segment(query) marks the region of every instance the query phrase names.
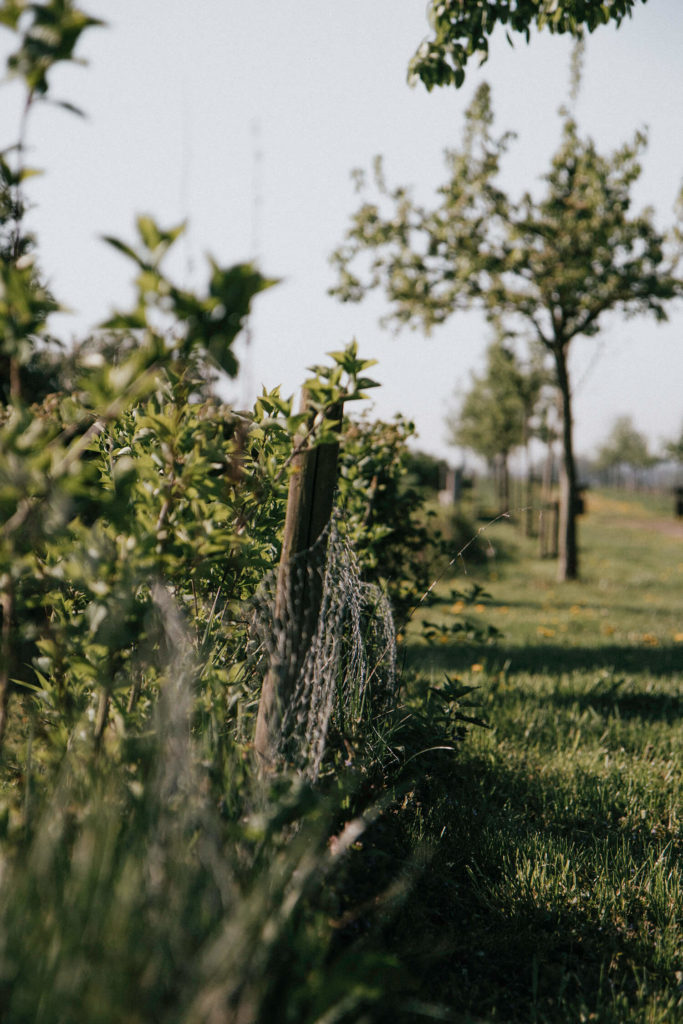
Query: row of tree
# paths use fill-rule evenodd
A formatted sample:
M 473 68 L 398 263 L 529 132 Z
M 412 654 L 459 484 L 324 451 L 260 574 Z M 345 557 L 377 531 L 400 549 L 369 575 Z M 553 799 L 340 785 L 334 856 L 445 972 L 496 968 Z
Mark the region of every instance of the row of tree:
M 487 348 L 484 372 L 472 374 L 470 389 L 460 396 L 456 406 L 447 418 L 448 440 L 455 446 L 468 450 L 484 460 L 494 481 L 500 512 L 510 508 L 510 455 L 524 451 L 527 475 L 537 472 L 538 455 L 533 460 L 529 445 L 534 440 L 547 446 L 542 473 L 545 496 L 549 497 L 551 483 L 554 477 L 554 448 L 560 436 L 561 417 L 551 368 L 543 364 L 543 353 L 534 346 L 526 363 L 519 358 L 511 345 L 501 337 Z M 683 432 L 678 439 L 664 442 L 657 452 L 651 450 L 645 435 L 637 429 L 630 414 L 616 417 L 608 436 L 590 461 L 590 469 L 605 482 L 617 485 L 638 481 L 647 470 L 666 462 L 683 462 Z
M 448 179 L 438 190 L 436 204 L 430 208 L 416 203 L 406 187 L 389 188 L 378 156 L 374 170 L 375 195 L 366 196 L 352 218 L 343 243 L 332 256 L 338 280 L 331 292 L 343 301 L 360 302 L 371 289 L 382 289 L 390 306 L 386 320 L 397 328 L 408 327 L 428 333 L 458 312 L 473 307 L 482 310 L 500 342 L 490 357 L 501 364 L 510 363 L 512 347 L 529 340 L 548 362 L 559 402 L 561 447 L 559 579 L 577 579 L 579 567 L 575 511 L 579 505 L 569 358 L 574 338 L 596 336 L 609 314 L 648 314 L 665 321 L 670 302 L 683 293 L 678 266 L 683 250 L 683 197 L 678 201 L 674 223 L 666 232 L 656 228 L 652 209 L 633 211 L 632 188 L 639 178 L 646 135 L 642 132 L 610 154 L 601 153 L 592 139 L 582 137 L 569 108 L 561 108 L 562 139 L 542 180 L 546 186 L 539 197 L 528 192 L 514 199 L 497 184 L 502 160 L 510 141 L 510 134 L 494 135 L 490 88 L 483 83 L 468 109 L 461 147 L 445 151 Z M 577 43 L 572 64 L 571 97 L 575 102 L 579 87 L 582 49 Z M 511 392 L 505 400 L 526 407 L 529 396 Z M 359 192 L 367 191 L 365 174 L 354 172 Z M 443 5 L 454 13 L 471 5 Z
M 453 445 L 469 450 L 484 459 L 495 482 L 499 508 L 502 513 L 510 508 L 510 485 L 509 460 L 512 453 L 522 447 L 526 457 L 527 478 L 531 472 L 530 442 L 536 437 L 550 443 L 556 437 L 548 418 L 552 413 L 552 396 L 548 395 L 549 374 L 537 358 L 525 367 L 511 347 L 500 338 L 487 349 L 485 371 L 480 375 L 472 374 L 471 388 L 463 397 L 458 407 L 447 417 L 448 439 Z

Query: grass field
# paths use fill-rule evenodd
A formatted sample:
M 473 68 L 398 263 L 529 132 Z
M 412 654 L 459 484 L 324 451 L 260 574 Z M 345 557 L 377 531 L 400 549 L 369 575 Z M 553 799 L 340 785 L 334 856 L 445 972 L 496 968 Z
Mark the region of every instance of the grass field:
M 428 866 L 387 933 L 402 959 L 412 964 L 421 995 L 451 1010 L 447 1018 L 461 1021 L 672 1022 L 683 1019 L 680 781 L 683 726 L 680 715 L 683 672 L 683 531 L 657 499 L 591 494 L 580 526 L 583 582 L 557 584 L 554 563 L 537 560 L 533 543 L 504 521 L 484 531 L 490 555 L 484 568 L 464 565 L 470 574 L 438 583 L 435 602 L 415 616 L 404 640 L 407 667 L 416 673 L 415 692 L 443 686 L 446 675 L 478 687 L 475 695 L 490 729 L 472 727 L 457 757 L 440 751 L 426 754 L 426 778 L 411 793 L 413 838 Z M 497 626 L 504 635 L 494 645 L 461 643 L 445 634 L 428 647 L 419 635 L 422 620 L 449 626 L 461 615 Z M 470 607 L 451 593 L 476 581 L 492 595 Z

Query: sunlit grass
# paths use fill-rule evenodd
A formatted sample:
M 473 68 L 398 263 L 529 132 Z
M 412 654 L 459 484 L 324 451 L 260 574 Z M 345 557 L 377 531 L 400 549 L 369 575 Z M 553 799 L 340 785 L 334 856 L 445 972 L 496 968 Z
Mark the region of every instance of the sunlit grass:
M 554 564 L 535 559 L 535 545 L 507 522 L 490 528 L 490 543 L 516 555 L 468 569 L 471 581 L 485 582 L 492 599 L 486 609 L 466 609 L 469 615 L 499 627 L 504 639 L 491 645 L 425 646 L 417 615 L 405 640 L 410 663 L 417 672 L 416 687 L 437 686 L 446 672 L 478 686 L 479 710 L 492 728 L 472 730 L 456 761 L 433 768 L 424 791 L 417 794 L 420 835 L 430 837 L 430 881 L 405 918 L 406 936 L 420 927 L 439 930 L 440 968 L 430 968 L 430 982 L 462 1021 L 675 1022 L 683 1013 L 681 899 L 681 816 L 683 564 L 681 540 L 655 528 L 664 503 L 621 495 L 588 495 L 588 514 L 581 520 L 582 582 L 557 584 Z M 433 623 L 463 613 L 448 600 L 452 579 L 436 587 L 436 603 L 424 613 Z

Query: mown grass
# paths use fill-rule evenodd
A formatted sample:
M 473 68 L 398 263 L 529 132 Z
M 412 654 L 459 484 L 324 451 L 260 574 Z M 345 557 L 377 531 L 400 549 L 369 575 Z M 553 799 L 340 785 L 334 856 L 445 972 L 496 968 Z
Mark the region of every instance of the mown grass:
M 446 674 L 478 687 L 479 710 L 491 728 L 472 728 L 457 757 L 442 751 L 424 753 L 424 776 L 406 798 L 411 834 L 427 865 L 413 891 L 387 926 L 387 941 L 412 968 L 420 993 L 449 1010 L 447 1018 L 461 1021 L 674 1022 L 683 1016 L 680 784 L 683 726 L 680 718 L 683 659 L 683 540 L 660 531 L 657 509 L 621 496 L 591 495 L 581 530 L 583 581 L 570 584 L 555 583 L 553 564 L 535 559 L 534 545 L 506 522 L 485 531 L 494 552 L 499 536 L 511 558 L 490 558 L 484 570 L 471 566 L 469 580 L 486 584 L 492 600 L 471 610 L 449 596 L 451 587 L 463 588 L 463 577 L 438 584 L 434 604 L 415 617 L 405 640 L 407 668 L 415 672 L 414 694 L 441 687 Z M 465 614 L 500 627 L 505 637 L 493 645 L 442 642 L 428 647 L 420 637 L 420 619 L 448 623 Z

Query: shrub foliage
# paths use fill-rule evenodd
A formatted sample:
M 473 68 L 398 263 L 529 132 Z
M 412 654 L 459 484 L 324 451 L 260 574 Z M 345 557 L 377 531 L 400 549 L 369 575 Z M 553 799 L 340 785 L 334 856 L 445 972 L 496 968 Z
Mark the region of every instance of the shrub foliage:
M 360 814 L 357 784 L 329 771 L 316 792 L 296 777 L 259 778 L 250 753 L 261 674 L 249 627 L 251 600 L 279 559 L 289 473 L 296 452 L 336 436 L 334 410 L 363 397 L 373 383 L 354 343 L 313 369 L 305 388 L 314 415 L 298 413 L 279 389 L 264 391 L 250 411 L 238 412 L 221 403 L 212 389 L 216 374 L 239 372 L 233 346 L 257 294 L 274 283 L 249 263 L 226 267 L 209 259 L 205 288 L 194 292 L 179 286 L 166 272 L 166 256 L 183 231 L 140 215 L 134 242 L 106 239 L 134 266 L 136 295 L 131 309 L 115 312 L 93 337 L 66 353 L 48 336 L 48 317 L 59 305 L 46 287 L 25 222 L 24 124 L 37 105 L 49 99 L 53 68 L 74 58 L 83 32 L 100 24 L 68 0 L 0 3 L 0 22 L 17 34 L 8 70 L 24 82 L 25 104 L 18 141 L 0 155 L 0 989 L 3 1021 L 348 1021 L 381 998 L 390 1011 L 383 979 L 392 962 L 369 951 L 353 959 L 328 922 L 338 908 L 328 879 L 373 814 Z M 427 534 L 417 493 L 404 485 L 410 424 L 344 419 L 338 516 L 365 573 L 384 584 L 399 611 L 425 582 Z M 346 758 L 345 737 L 338 735 L 330 766 Z M 387 747 L 379 739 L 375 778 L 381 780 Z M 374 738 L 391 728 L 390 720 L 371 729 Z

